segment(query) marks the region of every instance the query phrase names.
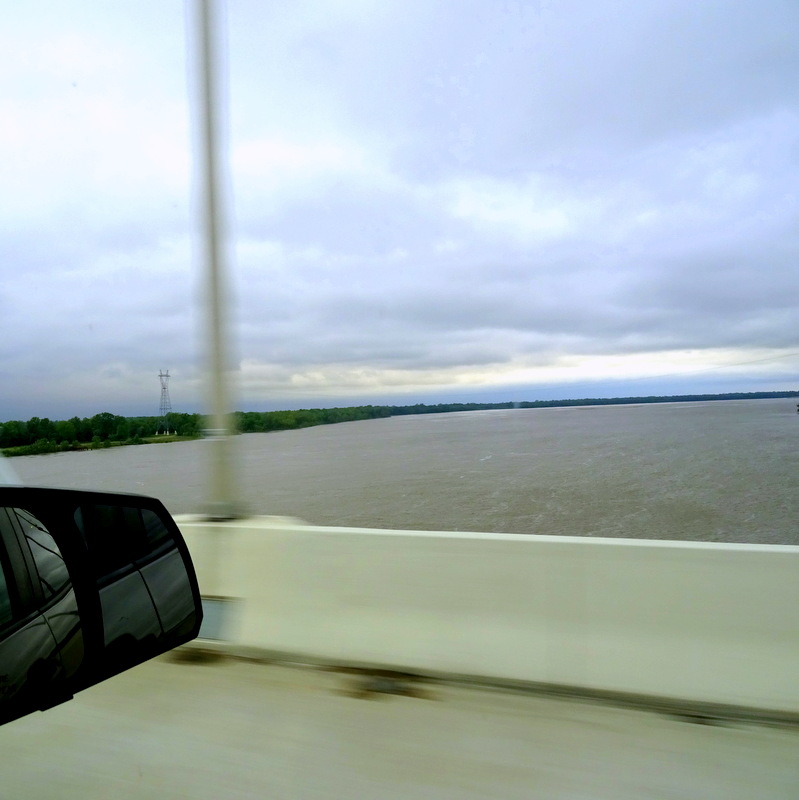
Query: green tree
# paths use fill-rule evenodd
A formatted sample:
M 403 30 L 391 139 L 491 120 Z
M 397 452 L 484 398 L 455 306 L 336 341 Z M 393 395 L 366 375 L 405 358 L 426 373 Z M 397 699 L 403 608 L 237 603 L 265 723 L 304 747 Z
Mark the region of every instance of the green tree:
M 20 446 L 28 442 L 27 435 L 27 428 L 24 422 L 16 420 L 5 422 L 0 429 L 0 447 L 6 448 L 9 447 Z
M 72 421 L 57 421 L 54 426 L 54 437 L 57 442 L 73 442 L 77 437 L 77 429 Z
M 102 412 L 93 416 L 90 420 L 92 437 L 97 436 L 101 441 L 110 438 L 118 425 L 119 420 L 125 419 L 107 412 Z
M 129 420 L 123 417 L 117 417 L 117 423 L 112 438 L 115 441 L 124 441 L 130 438 L 130 424 Z

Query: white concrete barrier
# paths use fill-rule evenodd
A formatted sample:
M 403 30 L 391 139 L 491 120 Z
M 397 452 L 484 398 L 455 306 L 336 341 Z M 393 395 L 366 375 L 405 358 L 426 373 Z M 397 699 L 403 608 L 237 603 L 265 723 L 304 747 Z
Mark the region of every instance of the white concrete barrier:
M 226 637 L 234 646 L 290 653 L 342 663 L 369 663 L 409 671 L 449 673 L 792 712 L 799 712 L 799 547 L 467 533 L 442 533 L 311 527 L 290 519 L 264 517 L 217 525 L 186 516 L 177 518 L 193 555 L 203 595 L 238 599 Z

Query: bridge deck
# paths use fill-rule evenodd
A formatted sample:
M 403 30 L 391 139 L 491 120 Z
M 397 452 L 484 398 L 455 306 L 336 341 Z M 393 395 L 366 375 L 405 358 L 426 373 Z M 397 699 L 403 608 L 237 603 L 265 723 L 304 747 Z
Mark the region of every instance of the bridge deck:
M 80 695 L 71 703 L 0 728 L 0 798 L 121 799 L 143 798 L 213 800 L 220 798 L 342 798 L 453 800 L 457 798 L 569 798 L 716 798 L 720 800 L 794 798 L 799 790 L 799 730 L 748 725 L 704 725 L 647 712 L 456 685 L 400 683 L 314 669 L 238 662 L 180 663 L 164 658 L 144 665 Z

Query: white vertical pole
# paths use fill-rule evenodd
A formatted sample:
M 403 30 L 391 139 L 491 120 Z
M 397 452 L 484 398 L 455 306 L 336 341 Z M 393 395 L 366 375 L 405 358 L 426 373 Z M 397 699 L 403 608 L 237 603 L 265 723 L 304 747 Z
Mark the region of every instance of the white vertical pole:
M 198 112 L 195 119 L 199 130 L 197 145 L 198 201 L 202 210 L 202 225 L 201 250 L 206 276 L 206 315 L 207 319 L 210 427 L 205 433 L 210 437 L 211 465 L 209 500 L 205 511 L 212 519 L 233 519 L 236 515 L 236 506 L 230 436 L 233 432 L 228 383 L 230 378 L 225 283 L 225 233 L 221 192 L 222 167 L 220 149 L 221 77 L 218 40 L 219 23 L 215 0 L 195 0 L 195 43 L 197 63 Z

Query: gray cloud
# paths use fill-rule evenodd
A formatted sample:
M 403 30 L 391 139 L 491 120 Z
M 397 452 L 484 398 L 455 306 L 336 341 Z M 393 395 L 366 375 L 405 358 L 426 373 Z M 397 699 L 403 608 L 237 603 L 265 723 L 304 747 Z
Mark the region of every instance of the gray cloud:
M 797 348 L 799 165 L 799 10 L 795 3 L 586 2 L 349 3 L 338 0 L 271 6 L 240 0 L 228 10 L 230 180 L 236 205 L 230 211 L 234 350 L 243 403 L 254 408 L 309 399 L 433 395 L 524 386 L 608 385 L 694 370 L 721 386 L 718 368 L 761 358 L 762 368 L 735 372 L 741 382 L 784 380 L 788 354 Z M 0 169 L 0 260 L 1 372 L 7 390 L 0 417 L 124 410 L 156 407 L 160 367 L 173 370 L 176 395 L 187 408 L 200 404 L 203 283 L 197 268 L 182 4 L 140 3 L 133 9 L 39 1 L 2 13 L 0 38 L 9 66 L 0 82 L 1 143 L 10 157 Z

